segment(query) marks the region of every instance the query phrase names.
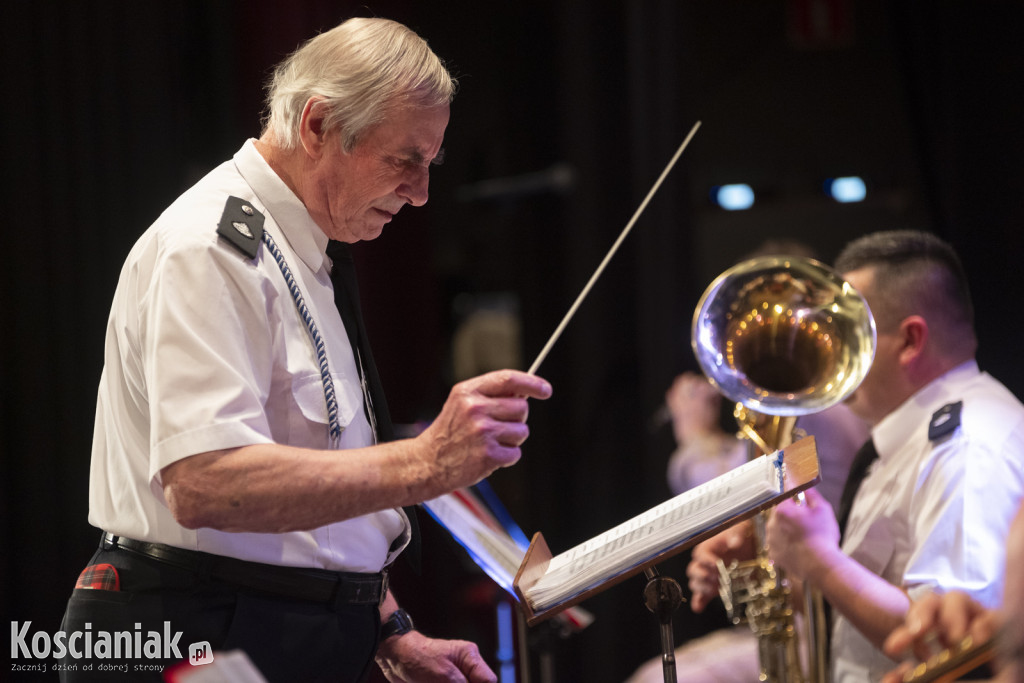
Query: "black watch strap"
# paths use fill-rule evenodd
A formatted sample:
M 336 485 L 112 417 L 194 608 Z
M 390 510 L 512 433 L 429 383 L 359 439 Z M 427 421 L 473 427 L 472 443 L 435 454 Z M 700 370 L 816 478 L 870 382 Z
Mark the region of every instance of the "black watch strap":
M 392 636 L 405 634 L 415 628 L 411 616 L 403 609 L 396 609 L 382 625 L 380 640 L 382 641 Z

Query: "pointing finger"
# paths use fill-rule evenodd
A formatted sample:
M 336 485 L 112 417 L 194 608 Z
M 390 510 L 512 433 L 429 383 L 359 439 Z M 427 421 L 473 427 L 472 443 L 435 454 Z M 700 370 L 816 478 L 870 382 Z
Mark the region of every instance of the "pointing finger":
M 546 399 L 552 395 L 552 386 L 545 380 L 537 376 L 514 370 L 501 370 L 485 374 L 467 381 L 471 383 L 474 389 L 484 395 L 494 397 L 514 397 Z

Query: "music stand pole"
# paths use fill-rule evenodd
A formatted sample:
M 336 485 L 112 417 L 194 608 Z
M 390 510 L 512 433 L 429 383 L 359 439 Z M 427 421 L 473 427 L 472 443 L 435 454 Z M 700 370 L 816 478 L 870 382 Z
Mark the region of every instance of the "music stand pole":
M 672 616 L 683 600 L 682 588 L 674 578 L 660 576 L 654 566 L 643 570 L 648 580 L 644 590 L 644 601 L 647 608 L 659 618 L 660 636 L 662 651 L 663 674 L 665 683 L 677 683 L 674 650 L 674 638 L 672 622 Z

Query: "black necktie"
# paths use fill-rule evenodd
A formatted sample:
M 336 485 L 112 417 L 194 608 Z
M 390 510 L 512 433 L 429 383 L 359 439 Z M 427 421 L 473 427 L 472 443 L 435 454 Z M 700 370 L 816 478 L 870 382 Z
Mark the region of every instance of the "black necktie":
M 354 264 L 348 244 L 331 240 L 326 251 L 333 263 L 331 278 L 334 289 L 334 299 L 350 341 L 361 378 L 367 385 L 364 394 L 364 406 L 369 422 L 374 429 L 379 442 L 394 440 L 394 432 L 380 378 L 373 358 L 361 313 L 357 281 Z M 420 564 L 420 538 L 415 506 L 404 508 L 410 522 L 411 532 L 410 543 L 404 554 L 418 572 Z
M 879 456 L 870 437 L 856 453 L 853 459 L 848 477 L 844 486 L 837 515 L 841 537 L 843 537 L 853 503 L 860 486 L 870 466 Z
M 334 241 L 330 241 L 326 252 L 333 262 L 331 278 L 334 289 L 335 303 L 346 329 L 361 379 L 366 382 L 369 401 L 364 401 L 368 421 L 374 426 L 377 439 L 382 442 L 393 440 L 393 429 L 381 383 L 373 358 L 363 322 L 359 300 L 358 287 L 353 260 L 347 244 Z

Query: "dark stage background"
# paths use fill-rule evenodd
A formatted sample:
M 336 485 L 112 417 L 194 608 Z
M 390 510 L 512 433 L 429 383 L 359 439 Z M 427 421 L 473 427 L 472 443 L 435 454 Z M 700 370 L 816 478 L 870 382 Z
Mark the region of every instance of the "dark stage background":
M 528 2 L 119 2 L 10 2 L 3 11 L 4 199 L 0 468 L 0 616 L 53 632 L 77 574 L 96 545 L 98 533 L 86 523 L 89 449 L 106 314 L 122 260 L 137 236 L 180 191 L 258 132 L 263 81 L 270 67 L 302 40 L 356 13 L 402 20 L 424 35 L 462 81 L 446 140 L 447 161 L 434 171 L 430 204 L 403 213 L 379 240 L 356 249 L 369 327 L 396 421 L 429 420 L 467 359 L 453 362 L 452 343 L 471 311 L 499 311 L 513 326 L 511 362 L 528 367 L 695 120 L 703 128 L 539 372 L 554 382 L 555 397 L 532 407 L 530 437 L 518 466 L 496 473 L 490 481 L 526 533 L 542 530 L 556 553 L 665 499 L 670 431 L 649 425 L 674 374 L 696 366 L 689 348 L 689 321 L 698 296 L 716 274 L 769 237 L 800 238 L 830 261 L 846 240 L 874 229 L 909 227 L 936 231 L 960 249 L 973 284 L 979 319 L 982 366 L 1022 394 L 1024 370 L 1013 349 L 1020 340 L 1021 219 L 1024 212 L 1021 3 L 988 1 L 787 0 Z M 592 627 L 549 648 L 558 681 L 619 681 L 658 650 L 656 622 L 641 604 L 642 581 L 634 578 L 583 604 L 598 618 Z M 493 659 L 493 590 L 431 521 L 423 519 L 429 547 L 422 579 L 401 575 L 398 589 L 424 629 L 438 635 L 474 638 Z M 726 182 L 749 182 L 760 200 L 749 212 L 726 213 L 707 201 L 709 187 Z M 825 177 L 858 173 L 869 182 L 866 202 L 840 206 L 820 194 Z M 683 608 L 676 619 L 677 643 L 707 627 Z M 684 557 L 665 568 L 681 578 Z

